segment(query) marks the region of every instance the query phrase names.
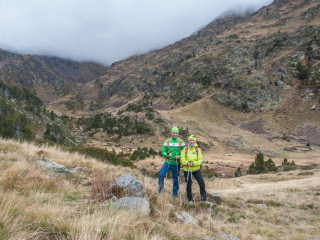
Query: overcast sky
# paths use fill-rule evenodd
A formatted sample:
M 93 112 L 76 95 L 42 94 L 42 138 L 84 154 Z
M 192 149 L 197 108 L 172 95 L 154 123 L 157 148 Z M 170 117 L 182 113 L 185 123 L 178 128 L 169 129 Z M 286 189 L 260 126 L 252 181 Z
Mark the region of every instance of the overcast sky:
M 0 0 L 0 48 L 26 54 L 42 54 L 51 55 L 83 61 L 97 61 L 107 65 L 135 54 L 143 53 L 166 46 L 188 36 L 209 23 L 218 16 L 231 9 L 242 12 L 249 8 L 256 10 L 263 6 L 270 4 L 273 0 L 226 0 L 222 1 L 210 0 Z

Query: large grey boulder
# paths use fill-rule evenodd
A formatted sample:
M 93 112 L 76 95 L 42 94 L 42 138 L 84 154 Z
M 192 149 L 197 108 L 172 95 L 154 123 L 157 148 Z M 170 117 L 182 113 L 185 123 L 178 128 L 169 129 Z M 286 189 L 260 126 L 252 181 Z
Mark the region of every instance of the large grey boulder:
M 150 214 L 150 207 L 149 203 L 145 198 L 135 197 L 124 197 L 113 203 L 113 205 L 121 209 L 133 209 L 141 211 L 145 213 L 145 215 L 149 216 Z
M 125 192 L 131 196 L 140 197 L 148 195 L 145 189 L 141 183 L 130 173 L 126 173 L 118 178 L 112 183 L 112 187 L 114 186 L 118 186 L 123 188 Z
M 196 225 L 198 224 L 198 220 L 197 220 L 191 216 L 187 213 L 183 211 L 179 212 L 177 212 L 173 215 L 177 216 L 175 217 L 182 222 L 192 225 Z
M 50 174 L 55 175 L 68 175 L 72 177 L 82 177 L 82 176 L 73 171 L 71 171 L 64 166 L 55 162 L 49 162 L 41 160 L 37 160 L 36 163 L 40 165 L 43 169 L 49 172 Z

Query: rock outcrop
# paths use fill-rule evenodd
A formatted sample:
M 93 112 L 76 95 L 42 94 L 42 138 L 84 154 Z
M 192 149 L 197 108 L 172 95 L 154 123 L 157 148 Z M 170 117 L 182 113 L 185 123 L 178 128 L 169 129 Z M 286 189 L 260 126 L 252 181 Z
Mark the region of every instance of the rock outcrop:
M 148 195 L 143 185 L 135 178 L 133 174 L 129 173 L 127 173 L 118 178 L 113 182 L 112 186 L 115 186 L 122 187 L 127 195 L 131 196 L 140 197 Z
M 125 197 L 121 198 L 112 204 L 115 206 L 121 209 L 133 209 L 141 211 L 146 215 L 149 216 L 150 214 L 150 207 L 149 203 L 145 198 L 137 197 Z

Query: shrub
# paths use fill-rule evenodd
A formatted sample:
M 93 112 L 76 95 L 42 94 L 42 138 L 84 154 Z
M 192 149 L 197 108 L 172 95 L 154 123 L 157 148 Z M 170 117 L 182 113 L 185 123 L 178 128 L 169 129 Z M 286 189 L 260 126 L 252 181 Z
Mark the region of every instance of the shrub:
M 120 156 L 116 155 L 116 154 L 105 149 L 94 147 L 73 147 L 68 150 L 72 152 L 74 152 L 75 151 L 90 157 L 92 157 L 98 160 L 105 162 L 109 162 L 115 165 L 120 165 L 128 167 L 134 168 L 134 166 L 132 162 L 130 160 Z
M 247 112 L 249 111 L 249 107 L 247 102 L 243 103 L 242 102 L 241 109 L 242 111 Z
M 268 160 L 268 161 L 265 162 L 265 166 L 268 170 L 269 171 L 276 171 L 277 169 L 274 162 L 270 157 Z
M 119 198 L 123 197 L 124 193 L 124 191 L 123 187 L 116 186 L 118 185 L 112 186 L 113 181 L 109 179 L 107 175 L 101 173 L 96 176 L 93 180 L 91 184 L 90 192 L 91 194 L 91 198 L 96 202 L 102 202 L 106 200 L 110 199 L 114 196 L 118 197 Z
M 239 167 L 235 172 L 235 177 L 241 177 L 242 175 L 241 168 Z
M 145 114 L 148 120 L 150 120 L 154 119 L 154 114 L 150 112 L 148 112 Z
M 137 134 L 148 134 L 152 132 L 152 129 L 150 125 L 144 122 L 139 121 L 135 119 L 133 119 L 128 116 L 119 116 L 117 117 L 113 116 L 109 113 L 102 114 L 98 114 L 92 117 L 86 118 L 79 118 L 76 123 L 81 126 L 85 126 L 85 130 L 86 132 L 94 130 L 103 129 L 103 131 L 109 134 L 117 134 L 119 139 L 123 136 L 127 136 Z
M 202 167 L 201 172 L 204 177 L 211 178 L 214 176 L 217 177 L 217 175 L 213 170 L 207 169 L 203 169 Z
M 138 159 L 142 160 L 146 158 L 146 157 L 150 157 L 150 152 L 151 148 L 149 151 L 147 147 L 142 148 L 142 150 L 139 146 L 138 149 L 134 151 L 130 158 L 130 160 L 138 160 Z M 153 149 L 152 150 L 155 152 Z
M 264 156 L 261 152 L 257 154 L 255 160 L 249 167 L 248 173 L 250 174 L 254 174 L 265 173 L 271 171 L 275 171 L 277 170 L 275 164 L 271 158 L 270 158 L 266 161 L 264 161 Z
M 301 66 L 303 65 L 299 62 L 296 66 L 297 71 L 297 75 L 299 79 L 303 81 L 309 78 L 309 67 L 307 67 Z
M 298 168 L 293 160 L 290 164 L 287 159 L 286 157 L 282 163 L 283 172 L 284 171 L 289 171 L 296 170 Z

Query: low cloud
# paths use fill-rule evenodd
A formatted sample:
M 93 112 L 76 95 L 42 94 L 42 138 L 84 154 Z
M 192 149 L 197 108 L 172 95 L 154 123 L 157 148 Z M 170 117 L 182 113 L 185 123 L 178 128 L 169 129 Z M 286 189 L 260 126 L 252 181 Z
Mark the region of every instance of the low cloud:
M 27 1 L 21 0 L 0 0 L 0 48 L 26 54 L 39 54 L 52 55 L 82 61 L 97 61 L 107 65 L 135 54 L 144 53 L 154 49 L 163 47 L 190 35 L 201 27 L 209 23 L 214 19 L 230 10 L 242 13 L 248 9 L 256 10 L 263 6 L 270 4 L 273 0 L 242 0 L 241 4 L 236 0 L 215 1 L 209 0 L 99 0 L 88 1 L 84 0 L 31 0 Z

